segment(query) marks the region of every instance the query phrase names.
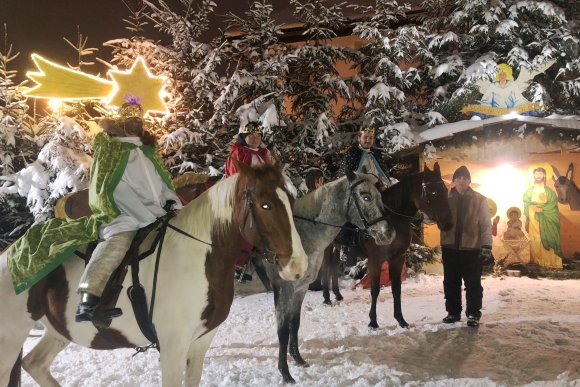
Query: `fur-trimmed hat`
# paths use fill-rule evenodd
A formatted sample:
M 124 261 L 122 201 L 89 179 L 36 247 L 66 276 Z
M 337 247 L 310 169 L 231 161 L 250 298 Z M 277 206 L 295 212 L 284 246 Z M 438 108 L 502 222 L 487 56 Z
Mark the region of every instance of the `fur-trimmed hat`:
M 466 166 L 460 166 L 460 167 L 456 169 L 453 175 L 452 179 L 453 181 L 458 178 L 462 176 L 469 180 L 471 183 L 471 176 L 469 171 Z

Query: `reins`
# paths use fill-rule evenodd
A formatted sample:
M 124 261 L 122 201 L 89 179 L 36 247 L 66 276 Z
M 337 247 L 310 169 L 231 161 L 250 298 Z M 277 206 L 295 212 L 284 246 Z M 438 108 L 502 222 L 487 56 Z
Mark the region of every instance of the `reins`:
M 427 192 L 427 187 L 430 185 L 437 185 L 441 184 L 445 185 L 443 181 L 435 181 L 425 182 L 425 174 L 426 173 L 422 172 L 420 201 L 426 201 L 427 207 L 432 208 L 431 201 Z M 388 205 L 384 204 L 385 209 L 391 213 L 400 217 L 408 219 L 412 221 L 420 219 L 420 213 L 424 212 L 420 208 L 416 208 L 415 214 L 411 216 L 412 215 L 407 215 L 394 210 L 390 207 Z
M 359 202 L 355 197 L 352 201 L 354 202 L 358 212 L 362 220 L 365 227 L 363 231 L 366 231 L 375 224 L 379 223 L 381 221 L 386 220 L 384 215 L 375 219 L 371 221 L 367 221 Z M 332 227 L 354 231 L 360 230 L 360 227 L 354 227 L 346 225 L 338 225 L 304 217 L 297 215 L 293 215 L 293 218 L 310 222 L 314 224 L 319 224 Z M 348 200 L 346 213 L 347 217 L 346 221 L 350 222 L 349 211 L 351 204 L 351 198 L 353 198 L 354 188 L 366 181 L 363 179 L 353 184 L 349 187 L 350 191 Z
M 259 223 L 255 220 L 254 209 L 254 203 L 251 196 L 253 189 L 251 188 L 246 188 L 243 193 L 243 197 L 245 201 L 244 213 L 242 222 L 239 227 L 239 231 L 243 238 L 247 240 L 244 234 L 245 227 L 249 217 L 250 223 L 250 229 L 255 225 L 256 230 L 261 242 L 262 242 L 262 246 L 260 246 L 260 250 L 263 252 L 263 256 L 269 264 L 275 264 L 279 262 L 278 254 L 269 249 L 268 242 L 263 240 L 261 231 Z M 269 257 L 268 254 L 273 254 L 272 258 Z

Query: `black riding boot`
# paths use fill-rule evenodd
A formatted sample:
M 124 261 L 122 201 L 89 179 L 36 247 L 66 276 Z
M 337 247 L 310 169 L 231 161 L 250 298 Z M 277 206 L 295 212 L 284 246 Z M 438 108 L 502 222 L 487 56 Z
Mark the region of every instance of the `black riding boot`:
M 94 311 L 100 300 L 100 297 L 94 295 L 86 292 L 81 292 L 81 301 L 77 309 L 75 317 L 75 322 L 88 322 L 92 321 Z
M 81 301 L 77 309 L 75 317 L 75 322 L 89 322 L 93 321 L 94 312 L 100 301 L 100 297 L 94 295 L 86 292 L 81 292 Z M 111 319 L 122 315 L 122 310 L 119 308 L 115 308 L 104 311 L 102 318 Z

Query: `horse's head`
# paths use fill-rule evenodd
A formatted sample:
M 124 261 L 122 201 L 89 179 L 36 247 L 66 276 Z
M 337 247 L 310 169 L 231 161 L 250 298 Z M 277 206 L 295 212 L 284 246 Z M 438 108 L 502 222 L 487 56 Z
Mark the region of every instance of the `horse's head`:
M 275 166 L 265 165 L 250 167 L 242 163 L 238 163 L 240 174 L 238 179 L 236 196 L 238 200 L 235 211 L 235 215 L 243 237 L 250 243 L 260 249 L 280 266 L 279 276 L 286 280 L 296 280 L 303 277 L 307 269 L 308 259 L 302 245 L 300 237 L 294 225 L 291 203 L 292 198 L 285 189 L 285 182 L 279 169 Z
M 453 222 L 448 200 L 448 191 L 441 177 L 439 164 L 436 162 L 432 171 L 425 163 L 422 176 L 421 193 L 417 207 L 431 219 L 435 221 L 440 229 L 444 231 L 451 229 Z
M 571 162 L 567 171 L 566 176 L 559 176 L 556 169 L 554 167 L 554 173 L 552 176 L 554 182 L 554 186 L 557 193 L 558 198 L 558 202 L 562 204 L 569 204 L 570 200 L 569 196 L 571 191 L 575 186 L 574 182 L 572 181 L 573 175 L 573 165 Z
M 351 172 L 347 172 L 347 180 L 349 184 L 349 194 L 347 202 L 347 219 L 358 227 L 366 230 L 374 239 L 378 245 L 386 245 L 391 243 L 395 236 L 394 230 L 384 213 L 384 207 L 382 201 L 381 195 L 376 186 L 376 178 L 371 175 Z

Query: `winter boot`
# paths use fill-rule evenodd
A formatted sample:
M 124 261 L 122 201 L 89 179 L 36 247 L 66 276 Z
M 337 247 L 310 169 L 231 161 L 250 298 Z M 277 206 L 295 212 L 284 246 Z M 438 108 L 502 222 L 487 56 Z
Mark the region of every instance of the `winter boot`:
M 478 327 L 479 325 L 479 317 L 473 315 L 469 315 L 468 317 L 467 315 L 467 326 L 472 327 Z
M 442 322 L 446 324 L 449 324 L 457 322 L 461 320 L 461 316 L 460 315 L 452 314 L 451 313 L 449 314 L 443 318 Z
M 81 292 L 81 301 L 77 309 L 75 317 L 75 322 L 91 322 L 96 308 L 100 301 L 100 297 L 94 295 L 86 292 Z M 106 318 L 113 318 L 118 317 L 122 315 L 122 310 L 119 308 L 113 308 L 105 311 Z

